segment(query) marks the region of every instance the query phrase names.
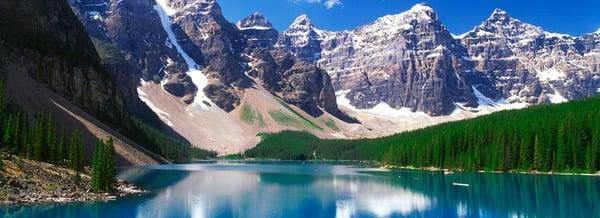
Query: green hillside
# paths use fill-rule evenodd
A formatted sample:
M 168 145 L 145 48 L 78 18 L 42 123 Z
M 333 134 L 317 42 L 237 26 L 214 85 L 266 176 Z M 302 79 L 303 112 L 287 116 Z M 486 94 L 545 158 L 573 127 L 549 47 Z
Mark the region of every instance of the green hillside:
M 372 160 L 395 166 L 434 167 L 454 169 L 500 171 L 524 171 L 597 172 L 600 168 L 600 97 L 554 105 L 545 105 L 532 107 L 520 110 L 504 111 L 469 120 L 447 123 L 427 128 L 375 139 L 343 140 L 323 140 L 304 132 L 284 132 L 273 134 L 261 134 L 262 140 L 254 149 L 246 151 L 245 156 L 253 158 L 303 159 Z

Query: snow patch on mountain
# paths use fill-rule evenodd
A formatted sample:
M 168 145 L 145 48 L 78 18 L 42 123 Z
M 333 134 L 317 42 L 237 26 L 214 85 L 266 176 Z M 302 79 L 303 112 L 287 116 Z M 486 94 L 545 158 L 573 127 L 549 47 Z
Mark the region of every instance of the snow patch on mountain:
M 489 106 L 493 106 L 497 105 L 496 101 L 495 101 L 484 95 L 474 86 L 472 86 L 474 93 L 478 100 L 478 104 L 481 106 L 487 105 Z
M 551 68 L 537 73 L 538 77 L 540 80 L 541 81 L 552 81 L 559 80 L 565 76 L 563 72 L 561 72 L 555 68 Z
M 404 107 L 399 109 L 393 108 L 387 103 L 382 102 L 373 107 L 369 109 L 359 109 L 350 104 L 350 100 L 346 96 L 351 90 L 342 90 L 337 92 L 336 93 L 336 99 L 339 106 L 344 107 L 353 111 L 354 112 L 359 112 L 366 113 L 383 116 L 386 116 L 394 118 L 404 117 L 417 119 L 418 118 L 430 118 L 430 116 L 423 112 L 415 112 L 408 108 Z
M 161 23 L 168 36 L 169 40 L 179 53 L 185 61 L 188 67 L 186 74 L 191 77 L 194 84 L 198 89 L 193 104 L 203 109 L 207 109 L 210 107 L 204 103 L 212 101 L 206 96 L 202 90 L 208 85 L 208 79 L 206 75 L 199 69 L 199 65 L 185 52 L 179 44 L 175 35 L 171 27 L 171 20 L 169 16 L 165 11 L 162 4 L 160 2 L 164 2 L 164 0 L 156 0 L 157 4 L 154 7 L 154 9 L 158 14 L 161 19 Z M 169 7 L 165 5 L 166 9 Z
M 147 95 L 142 89 L 142 87 L 148 84 L 147 82 L 142 79 L 141 82 L 141 86 L 137 88 L 138 96 L 142 102 L 144 102 L 155 114 L 169 126 L 172 127 L 174 126 L 172 122 L 167 117 L 171 115 L 158 107 L 151 101 L 148 99 Z
M 554 87 L 551 83 L 550 86 L 550 87 L 554 92 L 554 94 L 546 94 L 548 97 L 551 103 L 561 103 L 568 102 L 569 100 L 561 95 Z
M 237 27 L 241 30 L 269 30 L 273 29 L 271 27 L 257 26 L 251 26 L 249 27 Z
M 161 9 L 166 15 L 171 16 L 177 13 L 178 11 L 177 9 L 169 7 L 167 0 L 155 0 L 158 5 L 159 5 Z M 160 17 L 161 13 L 161 12 L 156 11 L 160 14 L 159 15 Z M 161 18 L 162 20 L 162 15 Z M 156 10 L 156 8 L 154 9 Z

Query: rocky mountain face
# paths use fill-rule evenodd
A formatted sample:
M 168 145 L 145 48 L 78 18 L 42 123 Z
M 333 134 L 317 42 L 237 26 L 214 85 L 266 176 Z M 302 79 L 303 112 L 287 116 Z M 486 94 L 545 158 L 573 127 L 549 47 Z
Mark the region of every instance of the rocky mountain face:
M 320 59 L 322 50 L 321 47 L 321 43 L 325 38 L 327 33 L 321 30 L 315 28 L 311 20 L 305 15 L 301 15 L 295 19 L 288 29 L 284 31 L 279 39 L 278 44 L 279 47 L 284 47 L 292 52 L 294 56 L 303 61 L 311 63 Z
M 557 102 L 588 97 L 596 94 L 599 83 L 598 77 L 597 54 L 591 53 L 598 41 L 594 38 L 594 34 L 578 37 L 546 32 L 541 28 L 510 17 L 507 12 L 496 9 L 488 19 L 471 31 L 460 37 L 461 41 L 468 50 L 476 72 L 483 82 L 474 82 L 483 94 L 496 100 L 504 98 L 511 102 L 525 102 L 531 104 Z
M 456 107 L 454 103 L 460 103 L 465 106 L 477 106 L 477 102 L 466 75 L 471 69 L 471 64 L 467 58 L 467 50 L 456 40 L 442 24 L 437 15 L 428 5 L 416 5 L 408 11 L 400 14 L 387 16 L 380 18 L 374 22 L 351 31 L 335 35 L 322 41 L 323 49 L 318 65 L 329 72 L 336 90 L 347 92 L 346 96 L 354 107 L 361 109 L 372 108 L 381 103 L 387 104 L 394 108 L 409 108 L 413 111 L 423 111 L 431 115 L 442 115 L 451 113 Z
M 228 112 L 236 108 L 239 104 L 244 89 L 251 87 L 253 82 L 258 82 L 268 90 L 288 103 L 299 106 L 313 116 L 322 115 L 321 109 L 347 119 L 337 107 L 334 92 L 327 73 L 300 58 L 293 56 L 288 48 L 280 48 L 277 44 L 281 39 L 279 34 L 268 20 L 259 13 L 255 13 L 240 21 L 235 25 L 225 19 L 217 2 L 213 0 L 169 0 L 147 1 L 83 0 L 70 2 L 91 35 L 107 43 L 115 44 L 122 52 L 134 71 L 140 71 L 142 80 L 160 83 L 166 91 L 190 104 L 201 97 L 201 103 L 209 106 L 213 104 Z
M 546 32 L 542 28 L 514 19 L 502 10 L 497 10 L 479 26 L 460 36 L 453 36 L 430 6 L 419 3 L 406 12 L 382 17 L 369 24 L 348 31 L 338 32 L 319 30 L 306 15 L 299 16 L 283 33 L 275 30 L 269 20 L 259 13 L 254 13 L 234 24 L 225 19 L 217 2 L 212 0 L 72 0 L 71 4 L 90 35 L 101 41 L 95 45 L 114 46 L 122 58 L 112 62 L 112 69 L 125 69 L 121 74 L 161 85 L 162 89 L 190 105 L 203 108 L 216 106 L 226 112 L 234 111 L 241 103 L 247 90 L 259 86 L 286 103 L 297 106 L 313 117 L 318 117 L 326 112 L 348 122 L 355 122 L 338 108 L 338 100 L 343 100 L 347 109 L 354 111 L 367 111 L 385 106 L 397 111 L 424 112 L 430 116 L 449 115 L 458 110 L 470 111 L 484 105 L 519 103 L 536 104 L 559 102 L 596 95 L 600 86 L 599 60 L 600 46 L 600 32 L 577 37 Z M 132 84 L 120 83 L 123 87 Z
M 510 17 L 507 12 L 498 9 L 485 21 L 473 30 L 458 37 L 453 36 L 443 25 L 432 8 L 424 4 L 417 4 L 406 12 L 383 17 L 370 24 L 362 26 L 350 31 L 330 32 L 317 29 L 306 16 L 301 16 L 283 33 L 278 45 L 288 48 L 300 59 L 314 63 L 329 73 L 335 90 L 344 95 L 353 107 L 360 109 L 369 109 L 383 103 L 396 109 L 407 108 L 413 111 L 422 111 L 434 116 L 451 114 L 457 108 L 467 109 L 479 106 L 477 97 L 487 97 L 499 102 L 536 104 L 558 102 L 589 97 L 598 93 L 599 74 L 597 61 L 598 33 L 578 37 L 546 32 L 541 28 Z
M 186 63 L 169 41 L 167 34 L 163 29 L 158 15 L 153 9 L 155 1 L 128 1 L 106 0 L 71 0 L 70 3 L 91 37 L 95 38 L 106 45 L 114 45 L 125 58 L 123 62 L 110 68 L 122 68 L 127 65 L 129 75 L 133 76 L 138 82 L 141 77 L 146 81 L 153 81 L 158 83 L 164 80 L 163 85 L 165 89 L 175 96 L 181 97 L 185 102 L 192 102 L 197 89 L 185 73 L 187 69 Z
M 125 97 L 110 74 L 101 66 L 99 57 L 90 39 L 87 34 L 71 11 L 67 3 L 63 1 L 49 1 L 29 0 L 17 1 L 9 0 L 0 2 L 0 13 L 4 16 L 0 21 L 0 69 L 11 69 L 27 73 L 33 78 L 67 99 L 82 109 L 106 122 L 115 123 L 126 118 L 129 111 L 125 102 Z
M 278 39 L 279 35 L 278 31 L 274 29 L 270 21 L 265 18 L 262 14 L 258 13 L 254 13 L 249 16 L 238 22 L 236 26 L 240 31 L 242 36 L 246 43 L 246 49 L 265 48 L 270 48 L 274 46 Z M 246 53 L 250 52 L 247 49 Z

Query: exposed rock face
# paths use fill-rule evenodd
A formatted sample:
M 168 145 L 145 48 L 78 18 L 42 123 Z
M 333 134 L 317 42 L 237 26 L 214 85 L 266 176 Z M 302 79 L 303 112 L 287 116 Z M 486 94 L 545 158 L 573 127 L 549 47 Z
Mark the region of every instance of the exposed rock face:
M 292 52 L 294 56 L 303 61 L 311 63 L 320 59 L 322 50 L 321 47 L 321 42 L 326 34 L 325 32 L 315 28 L 310 19 L 306 15 L 302 15 L 295 19 L 295 20 L 286 31 L 284 31 L 279 39 L 278 44 L 279 47 L 284 47 Z
M 451 35 L 430 6 L 419 3 L 406 12 L 383 17 L 370 24 L 346 32 L 332 32 L 317 29 L 306 15 L 299 16 L 281 35 L 263 15 L 256 12 L 234 25 L 225 19 L 216 0 L 163 0 L 151 1 L 83 0 L 71 2 L 76 7 L 90 34 L 97 38 L 117 44 L 132 67 L 141 73 L 143 79 L 163 83 L 163 89 L 191 104 L 201 91 L 209 100 L 204 101 L 207 105 L 214 104 L 228 112 L 236 108 L 245 89 L 253 85 L 250 78 L 287 102 L 298 106 L 314 116 L 320 115 L 320 109 L 343 118 L 335 100 L 335 91 L 343 93 L 353 106 L 360 109 L 369 109 L 383 103 L 397 109 L 408 108 L 413 111 L 423 111 L 430 115 L 448 115 L 458 107 L 478 107 L 478 92 L 494 100 L 535 104 L 558 102 L 595 95 L 600 85 L 599 75 L 600 32 L 578 37 L 549 33 L 540 28 L 512 18 L 504 11 L 497 10 L 480 26 L 458 38 Z M 161 24 L 157 6 L 167 14 L 176 43 L 171 41 Z M 199 70 L 209 79 L 208 84 L 194 84 L 195 80 L 186 73 L 186 68 Z M 186 55 L 181 55 L 173 44 L 178 44 Z M 329 76 L 321 75 L 324 69 Z
M 322 114 L 322 109 L 343 120 L 350 122 L 350 121 L 344 114 L 339 111 L 334 90 L 327 72 L 311 64 L 307 64 L 300 61 L 294 64 L 291 69 L 284 72 L 282 76 L 283 78 L 282 96 L 285 101 L 301 108 L 309 114 L 316 117 Z
M 124 104 L 123 92 L 116 87 L 116 83 L 100 64 L 100 60 L 91 41 L 66 2 L 62 1 L 18 0 L 0 1 L 0 13 L 3 17 L 0 22 L 0 64 L 0 68 L 9 65 L 15 65 L 17 69 L 21 69 L 27 72 L 36 80 L 47 85 L 48 87 L 91 114 L 101 118 L 105 122 L 114 123 L 126 117 L 127 109 Z
M 206 66 L 210 76 L 217 78 L 224 86 L 244 86 L 249 82 L 243 72 L 238 54 L 243 46 L 243 41 L 236 26 L 231 23 L 224 18 L 221 12 L 220 6 L 213 0 L 186 1 L 184 0 L 169 0 L 168 6 L 178 11 L 171 16 L 174 22 L 175 33 L 180 39 L 179 43 L 183 46 L 185 51 L 195 59 L 197 63 Z
M 83 0 L 71 2 L 75 11 L 80 15 L 79 17 L 91 37 L 116 44 L 122 51 L 126 53 L 125 57 L 132 60 L 145 80 L 151 80 L 158 82 L 164 77 L 165 73 L 164 68 L 168 64 L 168 60 L 175 62 L 184 63 L 170 43 L 166 34 L 163 30 L 160 22 L 160 18 L 152 8 L 156 4 L 152 1 L 128 1 L 106 0 Z M 173 69 L 174 73 L 178 73 L 183 72 L 184 68 Z
M 197 89 L 190 77 L 184 74 L 169 74 L 164 81 L 163 88 L 170 93 L 175 96 L 183 98 L 182 100 L 190 105 L 193 101 L 193 97 L 197 91 Z
M 74 0 L 70 2 L 74 10 L 81 20 L 90 36 L 99 40 L 103 43 L 116 45 L 116 50 L 120 50 L 125 58 L 124 62 L 129 63 L 130 73 L 134 75 L 134 80 L 139 82 L 139 77 L 146 81 L 152 81 L 158 83 L 165 79 L 169 85 L 173 82 L 168 78 L 181 78 L 180 81 L 187 81 L 192 80 L 186 74 L 186 64 L 168 39 L 167 34 L 163 29 L 158 15 L 152 7 L 156 4 L 152 1 L 128 1 L 106 0 L 84 0 L 78 1 Z M 173 95 L 184 98 L 188 102 L 193 101 L 197 89 L 192 83 L 183 84 L 186 90 L 167 88 L 169 92 L 176 91 Z M 132 94 L 133 99 L 137 95 L 135 90 Z
M 252 84 L 247 75 L 253 77 L 268 90 L 293 104 L 306 108 L 309 113 L 316 116 L 322 114 L 317 106 L 336 114 L 342 114 L 335 103 L 334 92 L 330 84 L 307 84 L 299 86 L 292 86 L 286 83 L 295 80 L 322 82 L 330 83 L 329 77 L 321 75 L 322 71 L 307 63 L 295 64 L 306 59 L 301 56 L 289 57 L 289 53 L 296 54 L 289 46 L 274 46 L 282 39 L 269 21 L 261 14 L 255 13 L 240 21 L 235 25 L 225 19 L 218 4 L 213 0 L 176 0 L 144 1 L 115 1 L 84 0 L 71 2 L 90 34 L 103 41 L 116 44 L 122 51 L 128 62 L 132 63 L 132 67 L 142 72 L 142 79 L 161 83 L 165 90 L 189 103 L 194 102 L 194 95 L 198 90 L 193 81 L 185 72 L 185 68 L 197 68 L 207 75 L 211 82 L 200 88 L 211 102 L 203 102 L 208 105 L 213 103 L 226 111 L 232 111 L 240 103 L 240 95 L 244 88 L 248 87 Z M 165 13 L 172 24 L 170 28 L 175 36 L 177 42 L 172 42 L 160 23 L 160 12 L 157 7 Z M 198 66 L 186 66 L 186 60 L 177 51 L 175 44 L 180 45 L 182 49 Z M 300 29 L 313 26 L 309 20 L 299 20 L 295 25 Z M 294 73 L 287 73 L 294 65 L 307 67 L 304 71 L 294 68 Z M 326 88 L 328 98 L 319 98 L 320 89 Z M 311 98 L 300 95 L 296 98 L 291 92 L 306 92 Z M 273 56 L 283 56 L 279 60 Z M 325 103 L 325 99 L 334 103 Z M 314 90 L 301 90 L 305 88 Z
M 360 109 L 371 108 L 381 103 L 387 104 L 394 108 L 400 108 L 407 107 L 414 111 L 423 111 L 433 115 L 442 115 L 451 113 L 456 107 L 454 102 L 469 106 L 477 106 L 477 102 L 466 75 L 471 69 L 469 61 L 465 59 L 468 55 L 466 50 L 451 35 L 438 19 L 437 15 L 429 6 L 418 4 L 408 11 L 400 14 L 382 17 L 371 24 L 360 27 L 348 33 L 328 34 L 332 36 L 322 41 L 324 50 L 318 65 L 328 71 L 332 78 L 335 89 L 349 92 L 346 96 L 352 105 Z
M 266 48 L 273 47 L 279 37 L 279 33 L 273 27 L 270 21 L 267 20 L 261 13 L 255 13 L 242 20 L 237 23 L 237 27 L 241 32 L 241 34 L 245 41 L 248 49 L 261 48 Z
M 285 42 L 286 35 L 283 33 L 279 39 L 276 38 L 278 35 L 268 20 L 258 13 L 254 13 L 238 23 L 242 36 L 246 41 L 245 55 L 247 64 L 247 75 L 253 77 L 264 87 L 275 95 L 281 97 L 285 102 L 299 107 L 312 116 L 317 117 L 323 114 L 323 110 L 347 122 L 356 122 L 339 110 L 336 102 L 335 93 L 328 74 L 311 62 L 305 62 L 306 58 L 296 53 L 293 46 L 280 44 L 281 42 Z M 307 25 L 312 26 L 308 20 L 298 22 Z
M 591 96 L 596 94 L 598 85 L 598 76 L 597 55 L 592 53 L 597 41 L 592 34 L 577 38 L 566 35 L 546 32 L 542 28 L 531 25 L 511 17 L 504 11 L 496 9 L 490 17 L 479 26 L 462 36 L 461 40 L 467 48 L 476 70 L 484 78 L 485 84 L 477 84 L 485 95 L 495 99 L 506 98 L 511 102 L 525 102 L 530 104 L 565 101 L 571 99 L 578 99 Z

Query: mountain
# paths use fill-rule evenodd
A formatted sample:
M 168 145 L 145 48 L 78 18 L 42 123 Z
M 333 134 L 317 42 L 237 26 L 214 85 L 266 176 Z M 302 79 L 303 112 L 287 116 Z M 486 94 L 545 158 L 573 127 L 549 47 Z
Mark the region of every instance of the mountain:
M 520 108 L 531 105 L 561 102 L 596 95 L 600 86 L 598 64 L 598 32 L 576 37 L 546 32 L 541 28 L 510 17 L 507 12 L 497 10 L 483 23 L 461 36 L 453 36 L 430 5 L 418 4 L 402 13 L 382 17 L 369 24 L 351 30 L 339 32 L 321 30 L 305 15 L 298 16 L 284 32 L 278 32 L 266 17 L 257 12 L 235 23 L 227 21 L 216 0 L 167 0 L 145 1 L 119 0 L 71 0 L 70 4 L 98 46 L 114 48 L 123 58 L 107 58 L 114 61 L 103 61 L 106 68 L 123 70 L 120 75 L 129 75 L 131 83 L 117 83 L 124 88 L 135 86 L 136 90 L 128 89 L 127 95 L 137 95 L 163 121 L 162 130 L 201 147 L 217 150 L 222 154 L 239 152 L 254 146 L 259 140 L 257 133 L 290 130 L 306 131 L 323 138 L 350 138 L 377 137 L 445 122 L 470 118 L 502 110 Z
M 307 15 L 301 15 L 295 19 L 288 29 L 283 32 L 278 42 L 278 47 L 284 47 L 290 50 L 294 56 L 303 61 L 308 62 L 315 62 L 320 58 L 322 50 L 321 45 L 322 41 L 327 37 L 327 33 L 321 30 L 317 29 Z
M 348 122 L 357 122 L 339 109 L 329 75 L 321 69 L 296 57 L 288 49 L 277 46 L 281 36 L 263 15 L 255 13 L 235 24 L 231 23 L 224 18 L 217 1 L 205 0 L 116 1 L 81 0 L 69 2 L 90 35 L 101 44 L 112 45 L 124 58 L 118 65 L 112 64 L 113 69 L 129 69 L 138 83 L 136 93 L 163 121 L 163 128 L 175 135 L 180 135 L 192 143 L 225 153 L 238 151 L 256 143 L 256 134 L 265 131 L 278 131 L 287 129 L 311 131 L 315 134 L 332 137 L 336 132 L 325 124 L 338 128 Z
M 277 40 L 279 36 L 278 31 L 274 29 L 271 22 L 260 13 L 256 12 L 247 17 L 240 21 L 236 25 L 240 32 L 246 42 L 247 49 L 262 48 L 266 48 L 273 47 Z
M 159 156 L 138 145 L 120 133 L 131 126 L 126 122 L 134 113 L 146 118 L 150 122 L 155 115 L 138 99 L 135 95 L 131 96 L 129 91 L 136 89 L 131 86 L 125 87 L 119 86 L 127 81 L 117 81 L 117 72 L 110 72 L 106 70 L 90 38 L 65 1 L 44 1 L 34 0 L 14 1 L 10 0 L 0 2 L 0 11 L 3 15 L 0 25 L 0 57 L 0 71 L 6 87 L 5 95 L 12 108 L 20 108 L 31 117 L 38 112 L 49 113 L 70 132 L 80 131 L 87 145 L 86 154 L 90 160 L 93 149 L 92 144 L 99 138 L 114 137 L 119 163 L 123 165 L 148 163 L 167 162 Z
M 471 31 L 462 36 L 461 40 L 469 51 L 469 55 L 475 66 L 475 70 L 479 72 L 485 83 L 476 84 L 485 95 L 496 100 L 504 98 L 511 102 L 525 102 L 531 104 L 554 103 L 593 96 L 597 93 L 599 71 L 593 60 L 594 54 L 589 52 L 595 41 L 592 37 L 586 36 L 579 38 L 566 35 L 547 32 L 541 28 L 510 17 L 508 13 L 497 8 L 488 19 Z
M 395 15 L 391 15 L 380 18 L 374 22 L 328 40 L 334 41 L 322 53 L 319 66 L 328 71 L 332 78 L 335 89 L 346 93 L 345 98 L 349 99 L 351 105 L 359 109 L 373 108 L 379 104 L 386 104 L 394 108 L 408 108 L 412 111 L 421 111 L 434 116 L 451 114 L 454 110 L 456 102 L 469 107 L 477 107 L 477 101 L 466 75 L 471 69 L 471 63 L 465 59 L 468 55 L 466 50 L 450 33 L 442 24 L 437 15 L 429 5 L 417 4 L 408 11 Z

